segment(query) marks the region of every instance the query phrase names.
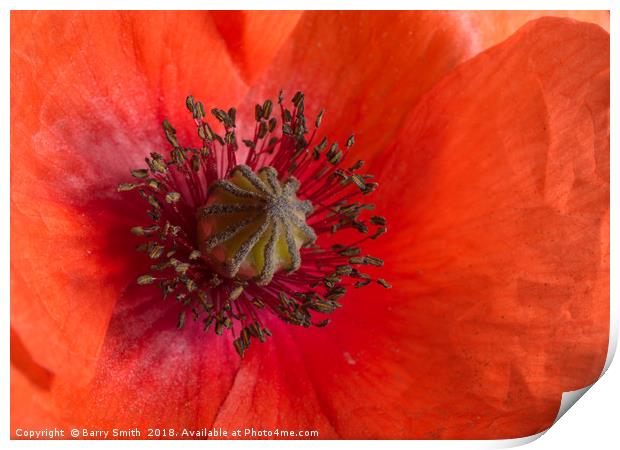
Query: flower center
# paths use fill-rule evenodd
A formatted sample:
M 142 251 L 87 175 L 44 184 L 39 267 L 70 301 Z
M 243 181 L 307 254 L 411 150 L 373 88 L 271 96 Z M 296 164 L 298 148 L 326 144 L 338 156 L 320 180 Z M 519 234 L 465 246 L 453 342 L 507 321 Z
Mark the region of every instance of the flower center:
M 234 336 L 233 345 L 242 358 L 253 338 L 263 342 L 272 334 L 265 324 L 274 316 L 291 325 L 324 327 L 331 321 L 324 316 L 341 307 L 340 300 L 350 288 L 362 288 L 374 282 L 388 289 L 388 282 L 369 273 L 384 264 L 381 259 L 363 253 L 364 242 L 381 237 L 387 230 L 385 217 L 370 214 L 375 207 L 364 199 L 378 187 L 371 174 L 360 173 L 365 161 L 350 162 L 354 136 L 348 138 L 344 147 L 334 143 L 328 146 L 327 137 L 314 143 L 323 113 L 318 114 L 311 133 L 304 114 L 304 95 L 299 91 L 292 99 L 293 109 L 286 107 L 281 92 L 278 101 L 280 119 L 272 117 L 273 105 L 269 99 L 254 109 L 255 129 L 253 137 L 242 141 L 246 149 L 239 148 L 236 132 L 237 110 L 212 109 L 211 113 L 224 129 L 221 136 L 207 122 L 203 104 L 188 96 L 185 104 L 192 115 L 201 143 L 199 148 L 181 146 L 169 121 L 163 123 L 164 133 L 171 147 L 167 157 L 154 151 L 145 159 L 146 167 L 130 170 L 135 181 L 121 183 L 116 190 L 137 192 L 147 206 L 148 225 L 135 226 L 131 231 L 142 240 L 136 249 L 146 254 L 150 262 L 136 282 L 141 285 L 158 285 L 164 299 L 174 296 L 181 306 L 177 328 L 184 328 L 188 311 L 194 321 L 202 320 L 205 331 L 212 329 L 220 336 L 227 330 Z
M 270 166 L 264 166 L 256 173 L 246 165 L 239 165 L 233 169 L 228 179 L 215 182 L 209 190 L 207 204 L 199 209 L 198 237 L 202 254 L 217 272 L 228 278 L 253 279 L 259 286 L 270 283 L 275 273 L 286 269 L 290 274 L 300 268 L 301 263 L 300 248 L 313 244 L 317 238 L 315 232 L 306 222 L 306 217 L 313 209 L 310 201 L 300 201 L 296 195 L 300 181 L 290 176 L 284 183 L 278 179 L 276 170 Z

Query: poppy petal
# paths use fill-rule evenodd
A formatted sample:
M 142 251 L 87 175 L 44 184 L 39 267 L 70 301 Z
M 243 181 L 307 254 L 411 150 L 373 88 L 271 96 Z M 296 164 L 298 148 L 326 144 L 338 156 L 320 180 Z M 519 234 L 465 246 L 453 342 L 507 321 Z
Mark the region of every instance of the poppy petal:
M 167 147 L 158 125 L 165 116 L 182 118 L 180 133 L 192 124 L 182 100 L 190 91 L 210 102 L 236 103 L 248 90 L 230 59 L 225 46 L 206 13 L 138 12 L 140 13 L 101 12 L 13 12 L 11 19 L 11 228 L 12 319 L 16 331 L 36 361 L 52 372 L 88 372 L 99 350 L 113 305 L 122 289 L 136 273 L 126 249 L 132 246 L 128 230 L 138 213 L 115 194 L 117 182 L 127 180 L 129 169 L 140 165 L 147 151 Z M 190 44 L 193 39 L 210 49 Z M 204 66 L 210 67 L 209 76 L 201 72 Z
M 479 36 L 481 50 L 500 43 L 512 34 L 527 22 L 545 16 L 564 17 L 597 24 L 609 32 L 610 20 L 609 11 L 542 11 L 467 11 L 459 13 L 465 22 L 471 23 L 471 32 Z
M 457 15 L 450 13 L 414 11 L 406 12 L 374 12 L 370 14 L 358 11 L 313 11 L 304 13 L 291 34 L 264 74 L 257 80 L 248 95 L 246 109 L 253 107 L 253 103 L 274 97 L 282 88 L 288 101 L 297 91 L 303 91 L 307 97 L 306 110 L 310 129 L 320 108 L 325 108 L 325 118 L 319 133 L 342 140 L 355 131 L 359 157 L 384 147 L 391 141 L 410 108 L 428 89 L 455 66 L 477 52 L 469 29 Z
M 301 17 L 303 11 L 210 11 L 214 22 L 225 41 L 232 60 L 237 64 L 245 81 L 251 83 L 256 80 L 267 66 L 293 30 Z
M 32 430 L 49 428 L 60 424 L 55 420 L 54 415 L 50 408 L 51 404 L 49 394 L 49 389 L 54 378 L 53 374 L 37 364 L 24 346 L 18 335 L 11 329 L 10 337 L 11 341 L 10 357 L 11 361 L 11 371 L 10 375 L 11 391 L 10 399 L 11 403 L 11 423 L 12 437 L 22 437 L 17 434 L 17 428 Z
M 304 361 L 289 333 L 290 326 L 274 318 L 269 326 L 275 336 L 264 344 L 255 343 L 242 361 L 235 351 L 231 339 L 204 332 L 201 323 L 193 322 L 189 313 L 182 330 L 178 330 L 175 319 L 184 309 L 178 302 L 152 300 L 159 291 L 137 286 L 130 286 L 116 305 L 93 379 L 87 386 L 77 386 L 65 377 L 55 377 L 46 408 L 56 412 L 55 421 L 67 427 L 122 428 L 137 427 L 144 430 L 155 427 L 197 430 L 219 428 L 226 430 L 253 428 L 257 429 L 320 430 L 319 437 L 328 438 L 337 436 L 305 366 Z M 185 434 L 176 438 L 195 438 L 200 436 Z M 249 434 L 246 438 L 259 437 Z
M 48 429 L 56 426 L 60 428 L 63 425 L 56 419 L 56 411 L 52 410 L 49 391 L 43 389 L 31 380 L 26 373 L 12 365 L 10 366 L 10 404 L 11 412 L 10 416 L 11 428 L 11 438 L 23 438 L 23 430 L 39 430 Z
M 550 426 L 558 410 L 562 392 L 581 388 L 594 382 L 600 374 L 607 354 L 609 313 L 609 35 L 598 26 L 565 19 L 546 18 L 530 22 L 509 39 L 463 64 L 432 90 L 412 112 L 395 145 L 370 163 L 385 181 L 378 193 L 380 206 L 391 213 L 391 239 L 380 251 L 390 256 L 388 266 L 395 289 L 390 304 L 410 331 L 409 339 L 401 333 L 398 340 L 375 358 L 379 367 L 394 362 L 393 349 L 400 348 L 412 373 L 407 397 L 411 403 L 410 417 L 427 409 L 438 416 L 427 426 L 414 424 L 415 436 L 510 438 L 533 434 Z M 390 324 L 395 318 L 376 315 L 378 321 Z
M 133 255 L 125 255 L 127 248 L 134 247 L 128 232 L 134 213 L 123 217 L 119 214 L 110 214 L 96 206 L 89 206 L 89 213 L 80 213 L 80 209 L 49 198 L 49 193 L 35 190 L 34 186 L 27 192 L 13 190 L 11 208 L 11 324 L 36 362 L 47 370 L 77 377 L 87 376 L 99 350 L 115 300 L 130 278 L 136 276 Z
M 124 293 L 115 308 L 93 380 L 89 385 L 77 388 L 64 378 L 58 378 L 52 388 L 52 397 L 58 411 L 65 411 L 65 423 L 77 426 L 110 427 L 167 428 L 171 427 L 197 429 L 210 426 L 226 398 L 239 370 L 240 360 L 229 340 L 203 331 L 201 324 L 192 322 L 189 313 L 183 330 L 178 330 L 175 319 L 184 307 L 174 300 L 162 301 L 159 289 L 132 285 Z

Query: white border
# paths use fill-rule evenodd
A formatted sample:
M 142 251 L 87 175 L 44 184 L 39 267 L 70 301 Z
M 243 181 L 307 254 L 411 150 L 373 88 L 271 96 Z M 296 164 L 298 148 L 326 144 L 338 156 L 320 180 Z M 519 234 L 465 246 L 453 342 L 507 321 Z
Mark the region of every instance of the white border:
M 0 135 L 3 144 L 0 153 L 0 233 L 0 296 L 4 299 L 1 319 L 3 326 L 2 356 L 0 360 L 0 381 L 2 397 L 0 428 L 0 440 L 9 448 L 80 448 L 86 444 L 80 441 L 9 441 L 9 331 L 10 327 L 9 286 L 9 245 L 10 167 L 9 163 L 10 69 L 10 25 L 9 10 L 14 9 L 277 9 L 483 9 L 525 10 L 546 9 L 583 10 L 600 9 L 611 10 L 611 30 L 618 29 L 619 21 L 612 0 L 503 0 L 428 0 L 412 2 L 401 0 L 383 0 L 379 2 L 367 0 L 302 0 L 294 1 L 274 0 L 255 2 L 236 0 L 206 3 L 187 0 L 176 0 L 172 3 L 155 0 L 110 0 L 100 3 L 75 0 L 45 1 L 41 0 L 5 1 L 0 8 L 0 35 L 2 39 L 0 73 L 2 92 Z M 586 399 L 578 403 L 547 432 L 544 438 L 536 441 L 530 448 L 541 450 L 560 448 L 581 449 L 586 445 L 596 448 L 607 448 L 609 443 L 618 441 L 614 398 L 620 398 L 620 370 L 616 365 L 586 393 Z M 497 441 L 381 441 L 381 447 L 409 449 L 413 446 L 425 448 L 459 448 L 468 449 L 503 448 L 521 445 L 531 442 L 545 433 L 519 439 Z M 287 447 L 293 443 L 286 441 L 189 441 L 182 444 L 185 448 L 277 448 Z M 609 367 L 617 345 L 619 316 L 615 278 L 619 273 L 612 263 L 611 278 L 611 318 L 612 328 L 609 353 L 605 368 Z M 308 441 L 297 441 L 293 444 L 298 448 L 324 446 L 330 448 L 377 446 L 376 441 Z M 614 151 L 619 149 L 616 130 L 620 130 L 616 102 L 611 103 L 611 173 L 618 173 L 618 159 Z M 152 448 L 175 448 L 179 446 L 178 441 L 114 441 L 115 448 L 135 448 L 145 446 Z M 611 99 L 617 98 L 617 61 L 618 47 L 617 40 L 612 32 L 611 37 Z M 617 223 L 618 185 L 611 182 L 611 224 Z M 90 448 L 107 448 L 111 445 L 109 441 L 87 441 Z M 618 248 L 612 232 L 611 247 L 613 253 Z

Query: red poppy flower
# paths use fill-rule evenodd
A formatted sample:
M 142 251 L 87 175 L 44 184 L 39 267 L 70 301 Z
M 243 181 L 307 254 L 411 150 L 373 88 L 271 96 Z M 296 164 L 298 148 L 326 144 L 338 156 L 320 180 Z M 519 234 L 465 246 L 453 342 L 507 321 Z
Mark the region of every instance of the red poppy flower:
M 13 12 L 11 22 L 11 430 L 53 427 L 106 429 L 127 428 L 318 430 L 320 438 L 510 438 L 530 435 L 548 427 L 555 419 L 562 393 L 593 383 L 601 372 L 607 350 L 609 315 L 609 41 L 607 13 L 563 13 L 585 21 L 554 17 L 536 18 L 544 13 L 338 12 Z M 116 190 L 150 153 L 171 147 L 159 127 L 164 118 L 175 126 L 178 142 L 196 143 L 195 124 L 184 103 L 189 94 L 210 108 L 236 106 L 239 136 L 254 134 L 254 104 L 283 91 L 291 95 L 298 90 L 306 93 L 305 114 L 310 119 L 326 108 L 321 133 L 338 142 L 355 132 L 354 159 L 362 159 L 381 185 L 371 200 L 389 220 L 389 234 L 364 243 L 364 251 L 387 260 L 379 273 L 395 286 L 388 292 L 375 283 L 346 294 L 329 327 L 299 328 L 270 317 L 273 337 L 238 356 L 230 335 L 216 336 L 190 320 L 177 331 L 178 302 L 162 301 L 159 289 L 134 282 L 150 265 L 133 247 L 140 241 L 128 231 L 144 222 L 144 202 Z

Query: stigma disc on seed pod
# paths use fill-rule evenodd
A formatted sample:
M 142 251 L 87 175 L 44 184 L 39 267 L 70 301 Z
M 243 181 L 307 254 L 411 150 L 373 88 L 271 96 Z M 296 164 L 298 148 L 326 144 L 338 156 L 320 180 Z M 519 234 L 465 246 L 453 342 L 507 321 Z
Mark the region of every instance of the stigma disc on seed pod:
M 300 200 L 296 194 L 299 187 L 299 181 L 292 176 L 281 182 L 274 167 L 266 166 L 255 172 L 246 165 L 239 165 L 232 170 L 229 177 L 218 181 L 210 187 L 206 204 L 199 210 L 198 235 L 202 255 L 209 264 L 224 277 L 244 280 L 253 279 L 260 285 L 268 284 L 277 271 L 293 272 L 301 266 L 300 248 L 314 244 L 316 237 L 314 230 L 306 223 L 306 218 L 313 210 L 311 202 Z

